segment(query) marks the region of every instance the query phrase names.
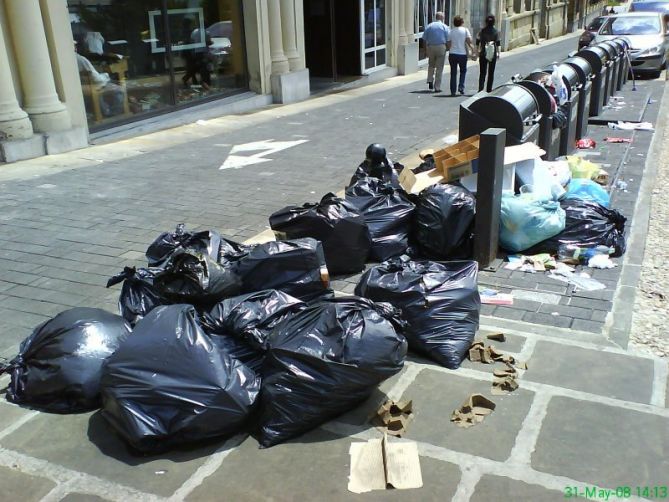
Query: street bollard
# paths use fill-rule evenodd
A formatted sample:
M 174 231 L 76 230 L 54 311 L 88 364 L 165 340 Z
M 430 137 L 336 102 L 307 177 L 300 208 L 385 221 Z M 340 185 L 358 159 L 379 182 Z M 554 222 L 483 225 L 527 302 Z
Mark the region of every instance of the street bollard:
M 488 128 L 480 134 L 476 216 L 475 223 L 474 258 L 478 262 L 480 271 L 490 265 L 497 257 L 499 237 L 499 231 L 504 163 L 504 153 L 506 138 L 506 130 L 501 128 Z

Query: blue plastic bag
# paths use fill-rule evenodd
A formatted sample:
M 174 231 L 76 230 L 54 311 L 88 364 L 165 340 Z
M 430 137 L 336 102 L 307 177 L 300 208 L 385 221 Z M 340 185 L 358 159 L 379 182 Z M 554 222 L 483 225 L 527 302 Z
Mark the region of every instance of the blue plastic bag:
M 570 181 L 565 198 L 572 199 L 579 199 L 591 202 L 595 202 L 607 208 L 609 207 L 610 201 L 610 197 L 604 188 L 595 182 L 589 179 L 575 178 Z
M 516 196 L 506 191 L 502 197 L 500 223 L 500 244 L 506 250 L 514 252 L 520 252 L 540 242 L 557 235 L 565 229 L 566 213 L 560 206 L 558 202 L 552 201 L 537 200 L 530 196 Z

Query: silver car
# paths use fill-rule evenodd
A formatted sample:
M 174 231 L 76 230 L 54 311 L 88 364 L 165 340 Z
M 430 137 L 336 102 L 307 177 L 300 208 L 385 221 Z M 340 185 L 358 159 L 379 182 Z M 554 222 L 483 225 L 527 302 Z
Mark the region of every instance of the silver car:
M 623 36 L 630 41 L 630 57 L 632 64 L 632 70 L 636 73 L 647 73 L 657 77 L 667 64 L 667 53 L 669 49 L 669 34 L 661 13 L 643 12 L 627 13 L 610 16 L 601 27 L 594 39 L 592 44 Z

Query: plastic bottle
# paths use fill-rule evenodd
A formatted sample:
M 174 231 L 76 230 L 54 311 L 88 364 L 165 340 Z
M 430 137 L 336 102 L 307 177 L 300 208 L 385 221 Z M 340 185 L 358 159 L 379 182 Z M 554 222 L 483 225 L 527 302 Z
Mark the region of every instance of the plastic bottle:
M 571 244 L 561 244 L 558 249 L 558 259 L 561 261 L 582 262 L 586 262 L 595 255 L 609 255 L 613 253 L 614 249 L 603 245 L 592 247 L 581 247 Z

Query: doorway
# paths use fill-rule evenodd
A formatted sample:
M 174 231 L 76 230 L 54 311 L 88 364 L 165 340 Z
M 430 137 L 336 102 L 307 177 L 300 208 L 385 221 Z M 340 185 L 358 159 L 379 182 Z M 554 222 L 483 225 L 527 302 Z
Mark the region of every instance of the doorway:
M 317 92 L 335 83 L 350 80 L 361 75 L 360 46 L 360 0 L 304 0 L 305 59 L 310 75 L 312 90 Z

